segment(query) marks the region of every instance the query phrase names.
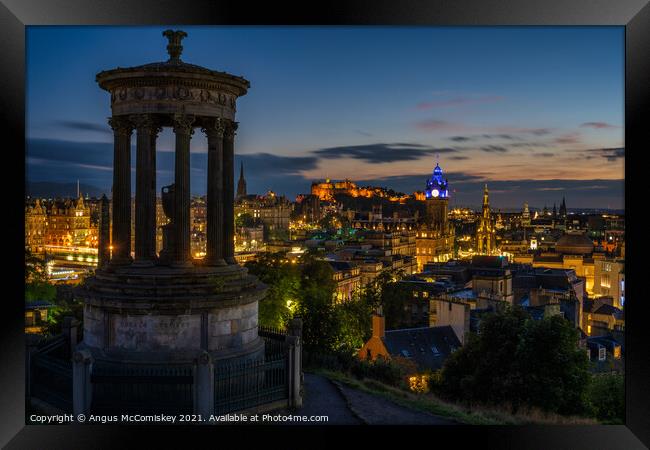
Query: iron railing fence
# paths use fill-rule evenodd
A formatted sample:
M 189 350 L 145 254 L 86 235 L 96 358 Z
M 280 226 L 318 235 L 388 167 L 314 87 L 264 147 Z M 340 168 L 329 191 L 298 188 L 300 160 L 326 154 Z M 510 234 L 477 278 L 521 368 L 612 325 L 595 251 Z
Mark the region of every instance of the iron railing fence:
M 245 361 L 232 364 L 216 365 L 215 369 L 214 404 L 215 414 L 220 415 L 250 409 L 265 404 L 288 399 L 288 380 L 287 359 L 285 355 L 278 355 L 274 358 L 266 358 L 262 360 Z
M 165 365 L 140 367 L 132 365 L 125 365 L 94 363 L 91 374 L 91 382 L 93 386 L 91 412 L 98 414 L 165 414 L 190 414 L 193 410 L 193 387 L 194 383 L 193 366 L 189 365 L 181 366 L 171 366 Z

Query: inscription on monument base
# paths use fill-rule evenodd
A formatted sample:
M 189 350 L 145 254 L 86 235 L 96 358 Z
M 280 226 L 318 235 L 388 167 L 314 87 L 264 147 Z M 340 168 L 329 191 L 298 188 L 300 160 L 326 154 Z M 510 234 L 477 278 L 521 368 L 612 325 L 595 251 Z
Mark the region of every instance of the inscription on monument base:
M 127 350 L 140 351 L 161 350 L 200 349 L 200 335 L 201 321 L 199 315 L 176 315 L 172 316 L 156 315 L 134 315 L 130 316 L 112 315 L 111 320 L 111 339 L 110 346 Z

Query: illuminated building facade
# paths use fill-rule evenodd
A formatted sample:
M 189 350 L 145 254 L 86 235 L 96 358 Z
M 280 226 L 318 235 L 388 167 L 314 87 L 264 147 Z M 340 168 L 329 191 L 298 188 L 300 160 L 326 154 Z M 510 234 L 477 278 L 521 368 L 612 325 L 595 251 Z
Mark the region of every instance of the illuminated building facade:
M 611 297 L 613 300 L 613 306 L 619 308 L 623 308 L 625 300 L 625 265 L 624 260 L 607 258 L 608 259 L 599 259 L 594 261 L 594 271 L 593 294 L 597 297 Z
M 239 198 L 235 205 L 235 215 L 248 214 L 255 220 L 260 220 L 264 225 L 266 235 L 270 237 L 288 232 L 292 207 L 291 202 L 283 196 L 276 195 L 272 190 L 262 196 L 254 195 L 249 195 Z
M 333 275 L 333 279 L 336 283 L 336 288 L 334 294 L 334 299 L 337 303 L 350 300 L 352 297 L 354 292 L 361 287 L 361 273 L 360 269 L 356 264 L 344 261 L 328 261 L 334 271 Z
M 348 179 L 340 181 L 334 181 L 327 179 L 323 182 L 313 182 L 311 186 L 311 194 L 316 196 L 322 201 L 335 201 L 335 195 L 342 194 L 354 197 L 361 197 L 370 198 L 377 197 L 386 198 L 393 202 L 398 202 L 402 203 L 412 197 L 412 196 L 405 194 L 389 192 L 385 189 L 381 187 L 370 187 L 372 186 L 360 187 L 354 182 Z M 417 194 L 413 196 L 417 198 Z
M 395 255 L 414 256 L 416 252 L 416 232 L 407 230 L 402 231 L 386 232 L 379 230 L 366 230 L 364 234 L 364 243 L 369 244 L 374 248 L 390 251 L 390 255 Z
M 525 228 L 525 227 L 529 227 L 531 224 L 531 219 L 530 215 L 529 206 L 527 202 L 525 202 L 524 205 L 521 218 L 521 226 Z
M 30 248 L 33 253 L 42 253 L 45 242 L 45 237 L 47 229 L 47 218 L 46 209 L 41 204 L 40 200 L 36 199 L 35 205 L 27 205 L 25 213 L 25 246 Z
M 205 198 L 201 197 L 196 197 L 191 200 L 190 215 L 191 245 L 190 246 L 192 256 L 196 258 L 205 258 L 207 241 L 207 207 Z
M 76 201 L 68 199 L 61 203 L 55 201 L 49 212 L 46 223 L 47 227 L 45 245 L 91 247 L 94 241 L 96 246 L 96 228 L 91 231 L 91 221 L 90 210 L 84 203 L 84 197 L 80 196 Z
M 307 195 L 300 194 L 296 198 L 296 206 L 303 222 L 307 224 L 317 224 L 323 217 L 319 196 L 311 194 Z
M 447 179 L 443 179 L 443 171 L 437 163 L 433 171 L 432 177 L 427 181 L 425 193 L 426 200 L 426 214 L 423 222 L 418 228 L 416 235 L 416 257 L 418 270 L 421 271 L 426 263 L 431 262 L 446 261 L 453 257 L 455 233 L 448 221 L 448 207 L 449 195 Z
M 477 225 L 476 236 L 476 242 L 477 254 L 481 254 L 490 255 L 495 253 L 496 249 L 496 233 L 494 225 L 492 222 L 490 206 L 489 205 L 489 195 L 487 185 L 487 183 L 484 188 L 482 214 Z

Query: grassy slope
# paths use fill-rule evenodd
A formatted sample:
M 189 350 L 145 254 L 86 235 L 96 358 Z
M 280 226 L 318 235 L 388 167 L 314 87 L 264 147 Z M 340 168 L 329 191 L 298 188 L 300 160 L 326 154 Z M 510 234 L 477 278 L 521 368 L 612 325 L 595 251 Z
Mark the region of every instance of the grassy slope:
M 385 398 L 407 408 L 423 411 L 442 417 L 449 418 L 464 424 L 477 425 L 514 425 L 537 424 L 591 425 L 599 423 L 593 419 L 578 417 L 569 417 L 552 414 L 547 414 L 537 410 L 522 412 L 515 415 L 511 414 L 504 409 L 490 408 L 482 406 L 475 406 L 467 407 L 441 400 L 432 394 L 417 394 L 387 385 L 375 380 L 367 379 L 359 380 L 347 374 L 316 368 L 313 372 L 356 389 Z

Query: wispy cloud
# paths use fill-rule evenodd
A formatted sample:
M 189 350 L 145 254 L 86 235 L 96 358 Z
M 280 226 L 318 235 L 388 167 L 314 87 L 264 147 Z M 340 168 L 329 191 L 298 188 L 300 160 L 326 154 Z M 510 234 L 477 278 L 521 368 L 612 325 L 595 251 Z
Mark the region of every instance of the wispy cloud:
M 554 142 L 558 144 L 577 144 L 581 142 L 581 138 L 579 133 L 572 132 L 574 133 L 567 133 L 560 136 L 554 139 Z
M 107 134 L 112 134 L 112 131 L 108 124 L 99 124 L 90 122 L 82 121 L 61 120 L 57 120 L 53 123 L 59 127 L 80 131 L 92 131 Z
M 420 144 L 410 143 L 376 143 L 374 144 L 343 146 L 326 148 L 315 150 L 312 153 L 322 158 L 351 158 L 374 164 L 411 160 L 416 160 L 426 156 L 441 153 L 453 153 L 458 151 L 452 148 L 436 148 Z
M 473 128 L 463 124 L 452 123 L 441 120 L 435 119 L 426 120 L 420 121 L 415 124 L 416 128 L 423 131 L 431 131 L 454 132 L 458 132 L 469 131 Z
M 517 133 L 532 134 L 536 136 L 542 136 L 547 135 L 552 133 L 552 129 L 548 128 L 530 128 L 522 127 L 504 126 L 494 128 L 497 133 L 511 133 L 509 134 Z
M 605 122 L 585 122 L 580 125 L 580 127 L 585 127 L 599 129 L 622 128 L 621 127 L 609 124 Z
M 487 145 L 489 146 L 484 146 L 479 149 L 483 151 L 491 153 L 504 153 L 508 151 L 509 150 L 505 147 L 496 145 Z
M 591 159 L 595 157 L 601 157 L 606 159 L 611 162 L 613 162 L 617 160 L 625 157 L 625 150 L 623 146 L 618 148 L 607 148 L 591 149 L 583 151 L 582 153 L 585 157 L 585 159 Z

